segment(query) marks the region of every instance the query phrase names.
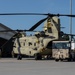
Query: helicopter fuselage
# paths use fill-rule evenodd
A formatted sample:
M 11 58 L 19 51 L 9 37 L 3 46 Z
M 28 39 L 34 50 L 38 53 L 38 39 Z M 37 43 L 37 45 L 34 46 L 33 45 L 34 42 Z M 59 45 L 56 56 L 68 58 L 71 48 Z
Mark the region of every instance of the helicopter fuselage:
M 15 54 L 20 54 L 18 53 L 25 55 L 34 56 L 34 54 L 39 53 L 43 55 L 47 55 L 47 54 L 51 55 L 51 49 L 52 45 L 48 47 L 47 47 L 49 42 L 52 40 L 48 38 L 42 38 L 44 37 L 38 38 L 35 36 L 30 36 L 32 37 L 28 36 L 26 37 L 24 37 L 15 39 L 14 45 L 13 48 Z

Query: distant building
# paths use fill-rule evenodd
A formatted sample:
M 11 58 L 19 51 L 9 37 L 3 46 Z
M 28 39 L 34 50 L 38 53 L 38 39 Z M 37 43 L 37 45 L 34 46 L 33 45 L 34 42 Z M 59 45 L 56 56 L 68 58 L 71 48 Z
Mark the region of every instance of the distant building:
M 7 33 L 6 30 L 13 30 L 4 25 L 0 23 L 0 31 L 4 31 L 6 32 L 0 32 L 0 37 L 4 38 L 4 39 L 8 40 L 17 32 L 13 31 L 8 31 Z
M 75 48 L 75 43 L 73 41 L 71 44 L 71 49 L 74 50 Z
M 74 50 L 75 50 L 75 39 L 73 39 L 73 41 L 71 43 L 71 49 Z
M 13 31 L 6 32 L 6 30 L 13 30 L 4 25 L 0 23 L 0 48 L 2 52 L 2 57 L 9 57 L 11 54 L 13 43 L 12 42 L 12 38 L 16 33 L 17 32 Z M 4 31 L 5 31 L 5 32 L 4 33 Z

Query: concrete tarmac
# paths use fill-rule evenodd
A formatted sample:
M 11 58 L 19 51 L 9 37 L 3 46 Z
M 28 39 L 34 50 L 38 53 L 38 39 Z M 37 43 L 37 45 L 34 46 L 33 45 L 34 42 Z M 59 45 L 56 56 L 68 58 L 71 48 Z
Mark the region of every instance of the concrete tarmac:
M 53 60 L 41 60 L 37 61 L 33 59 L 29 59 L 23 58 L 22 60 L 18 60 L 15 58 L 1 58 L 0 61 L 0 75 L 74 75 L 75 73 L 75 62 L 56 62 Z

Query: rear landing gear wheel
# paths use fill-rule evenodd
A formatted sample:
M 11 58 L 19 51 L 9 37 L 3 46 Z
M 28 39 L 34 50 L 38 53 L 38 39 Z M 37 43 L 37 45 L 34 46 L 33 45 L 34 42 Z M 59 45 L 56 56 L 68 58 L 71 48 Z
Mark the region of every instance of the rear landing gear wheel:
M 68 62 L 72 61 L 71 60 L 71 58 L 68 58 Z
M 60 59 L 60 61 L 63 61 L 63 59 Z
M 71 62 L 72 59 L 72 55 L 70 55 L 69 59 L 68 57 L 68 62 Z

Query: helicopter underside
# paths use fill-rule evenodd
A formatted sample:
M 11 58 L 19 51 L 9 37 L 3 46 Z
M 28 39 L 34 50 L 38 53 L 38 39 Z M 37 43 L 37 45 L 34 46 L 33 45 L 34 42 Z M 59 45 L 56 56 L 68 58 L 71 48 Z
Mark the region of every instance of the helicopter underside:
M 20 51 L 18 51 L 18 48 L 15 48 L 14 51 L 15 54 L 19 54 L 24 55 L 34 56 L 34 54 L 38 53 L 42 55 L 51 55 L 52 53 L 52 49 L 48 49 L 46 48 L 47 49 L 35 50 L 37 51 L 30 49 L 31 50 L 24 49 L 26 48 L 22 49 L 24 48 L 20 49 Z
M 52 55 L 52 42 L 49 42 L 47 46 L 44 48 L 45 47 L 37 48 L 25 47 L 14 47 L 13 50 L 15 54 L 19 54 L 24 55 L 33 56 L 38 53 L 42 55 Z

